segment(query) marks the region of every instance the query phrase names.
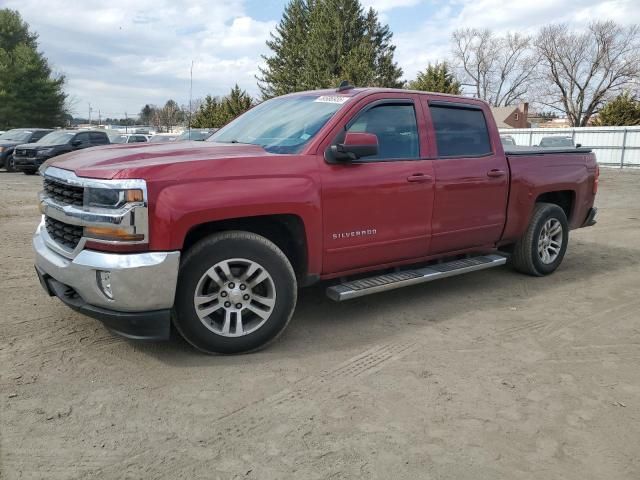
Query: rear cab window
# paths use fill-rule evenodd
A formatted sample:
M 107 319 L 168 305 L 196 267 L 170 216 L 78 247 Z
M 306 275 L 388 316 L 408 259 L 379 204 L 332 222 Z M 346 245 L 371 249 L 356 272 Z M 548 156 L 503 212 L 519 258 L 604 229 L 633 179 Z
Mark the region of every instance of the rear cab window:
M 436 139 L 438 157 L 481 157 L 493 153 L 486 120 L 482 109 L 470 104 L 447 104 L 447 102 L 429 102 L 429 108 Z

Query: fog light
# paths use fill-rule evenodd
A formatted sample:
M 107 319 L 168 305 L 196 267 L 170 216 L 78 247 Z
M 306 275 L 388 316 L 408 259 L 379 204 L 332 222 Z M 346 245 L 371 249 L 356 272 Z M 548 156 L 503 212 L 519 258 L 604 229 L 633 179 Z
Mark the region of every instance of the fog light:
M 97 282 L 100 289 L 105 296 L 110 299 L 113 299 L 113 295 L 111 285 L 111 271 L 97 271 Z

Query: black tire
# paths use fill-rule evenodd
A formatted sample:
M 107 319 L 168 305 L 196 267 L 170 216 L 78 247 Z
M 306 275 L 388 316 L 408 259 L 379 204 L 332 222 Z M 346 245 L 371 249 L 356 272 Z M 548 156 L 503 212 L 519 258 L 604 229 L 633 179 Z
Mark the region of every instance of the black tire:
M 4 163 L 4 167 L 7 172 L 14 172 L 15 170 L 15 165 L 13 155 L 11 154 L 6 158 Z
M 200 241 L 186 252 L 181 262 L 173 314 L 173 323 L 180 334 L 193 346 L 203 352 L 227 354 L 248 353 L 265 347 L 276 339 L 284 330 L 291 320 L 297 300 L 297 283 L 294 271 L 288 259 L 276 245 L 264 237 L 253 233 L 241 231 L 230 231 L 212 235 Z M 267 271 L 273 281 L 275 296 L 275 303 L 267 320 L 254 331 L 240 336 L 225 336 L 209 329 L 198 316 L 194 302 L 194 296 L 202 278 L 209 269 L 220 262 L 238 258 L 257 263 Z
M 543 276 L 551 274 L 558 268 L 562 261 L 567 248 L 569 227 L 565 212 L 558 205 L 547 203 L 536 203 L 529 225 L 524 235 L 514 245 L 513 252 L 511 259 L 512 264 L 517 271 L 534 276 Z M 556 258 L 552 261 L 548 263 L 544 262 L 538 248 L 541 231 L 547 222 L 552 219 L 558 220 L 562 228 L 561 236 L 562 242 Z
M 37 172 L 37 170 L 23 170 L 23 173 L 26 175 L 35 175 Z

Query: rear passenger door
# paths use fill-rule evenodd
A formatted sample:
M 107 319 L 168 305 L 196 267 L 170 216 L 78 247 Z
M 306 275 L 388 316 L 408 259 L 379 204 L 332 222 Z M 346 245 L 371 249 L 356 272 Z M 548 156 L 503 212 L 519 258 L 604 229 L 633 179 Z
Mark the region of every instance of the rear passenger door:
M 498 138 L 497 130 L 490 135 L 490 127 L 496 128 L 485 119 L 488 112 L 482 104 L 473 104 L 428 100 L 424 97 L 423 105 L 428 112 L 435 136 L 437 153 L 434 165 L 436 186 L 435 191 L 430 253 L 435 254 L 494 244 L 501 236 L 505 222 L 509 179 L 507 162 L 501 146 L 492 144 L 491 138 Z

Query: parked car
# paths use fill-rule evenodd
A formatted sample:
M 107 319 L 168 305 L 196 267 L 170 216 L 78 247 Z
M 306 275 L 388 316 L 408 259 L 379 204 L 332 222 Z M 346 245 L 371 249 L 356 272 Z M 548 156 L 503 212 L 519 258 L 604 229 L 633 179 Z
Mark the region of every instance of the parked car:
M 149 140 L 149 142 L 155 143 L 162 142 L 170 142 L 174 141 L 178 138 L 179 134 L 165 133 L 159 133 L 161 134 L 156 134 L 152 136 Z
M 108 136 L 104 131 L 98 130 L 58 130 L 48 134 L 35 143 L 22 144 L 15 147 L 14 156 L 13 154 L 15 169 L 23 172 L 28 175 L 35 174 L 42 163 L 50 158 L 66 153 L 95 146 L 106 145 L 110 143 Z
M 36 142 L 52 131 L 51 129 L 29 128 L 21 128 L 19 129 L 13 129 L 3 133 L 0 137 L 0 163 L 7 171 L 11 172 L 15 171 L 13 154 L 16 146 L 20 144 Z
M 114 144 L 137 143 L 144 143 L 149 141 L 149 136 L 141 134 L 121 134 L 113 134 L 109 135 L 110 143 Z
M 500 135 L 500 139 L 503 146 L 515 146 L 516 144 L 515 140 L 512 136 L 508 135 Z
M 214 133 L 219 129 L 192 129 L 184 132 L 176 138 L 176 141 L 203 141 L 210 137 Z
M 229 123 L 205 142 L 175 144 L 169 154 L 162 144 L 75 152 L 52 160 L 43 168 L 44 190 L 39 199 L 43 217 L 33 239 L 36 269 L 45 291 L 74 309 L 101 320 L 109 329 L 133 339 L 168 339 L 171 321 L 186 340 L 204 352 L 237 353 L 257 350 L 277 338 L 292 318 L 299 288 L 327 279 L 327 296 L 338 301 L 506 264 L 508 256 L 517 271 L 536 276 L 549 275 L 559 267 L 567 250 L 569 230 L 594 225 L 599 171 L 594 154 L 586 149 L 546 150 L 520 147 L 503 148 L 489 105 L 479 99 L 393 89 L 341 87 L 337 90 L 303 92 L 267 100 Z
M 562 136 L 557 135 L 553 136 L 548 136 L 542 138 L 539 144 L 540 147 L 561 147 L 559 148 L 573 147 L 575 146 L 573 140 L 570 136 Z

